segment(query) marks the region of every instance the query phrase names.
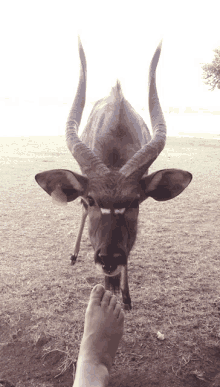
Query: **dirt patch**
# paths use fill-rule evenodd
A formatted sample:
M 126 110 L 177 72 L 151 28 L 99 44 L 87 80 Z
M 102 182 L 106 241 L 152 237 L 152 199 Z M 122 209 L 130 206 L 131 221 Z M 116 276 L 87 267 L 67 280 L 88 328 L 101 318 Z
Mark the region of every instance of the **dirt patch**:
M 73 382 L 73 367 L 71 366 L 59 376 L 59 368 L 64 360 L 64 354 L 58 350 L 47 354 L 44 353 L 41 346 L 26 342 L 16 341 L 3 346 L 1 353 L 0 367 L 1 369 L 1 378 L 10 382 L 17 386 L 45 386 L 72 386 Z
M 30 326 L 31 322 L 30 316 L 20 316 L 19 323 L 11 330 L 8 325 L 1 321 L 1 338 L 0 375 L 1 383 L 6 382 L 10 383 L 17 387 L 39 386 L 43 386 L 47 387 L 52 386 L 72 386 L 75 367 L 73 363 L 73 359 L 68 359 L 68 354 L 66 351 L 66 344 L 64 340 L 58 344 L 58 348 L 56 348 L 57 342 L 51 337 L 47 337 L 41 333 L 40 336 L 36 342 L 25 340 L 29 338 L 26 332 L 27 326 Z

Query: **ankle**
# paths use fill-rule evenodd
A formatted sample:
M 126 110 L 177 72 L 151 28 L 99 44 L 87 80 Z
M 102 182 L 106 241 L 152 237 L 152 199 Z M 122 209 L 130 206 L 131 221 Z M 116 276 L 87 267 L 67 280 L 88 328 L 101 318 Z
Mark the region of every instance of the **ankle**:
M 80 361 L 80 363 L 90 364 L 97 367 L 99 366 L 103 366 L 106 367 L 109 374 L 112 365 L 113 359 L 106 349 L 102 348 L 102 353 L 97 353 L 97 350 L 90 350 L 92 349 L 86 350 L 84 347 L 83 349 L 81 348 L 79 353 L 78 362 Z
M 94 387 L 96 386 L 105 387 L 108 385 L 109 379 L 109 372 L 107 367 L 103 364 L 102 363 L 98 364 L 90 359 L 79 356 L 77 363 L 77 368 L 73 387 L 84 386 Z

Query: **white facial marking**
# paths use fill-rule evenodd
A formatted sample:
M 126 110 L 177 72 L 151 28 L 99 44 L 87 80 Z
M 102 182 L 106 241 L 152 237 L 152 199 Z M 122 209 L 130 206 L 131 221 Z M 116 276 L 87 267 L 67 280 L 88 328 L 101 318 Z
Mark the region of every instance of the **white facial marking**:
M 120 208 L 122 209 L 114 209 L 114 213 L 117 214 L 124 214 L 125 210 L 125 208 Z
M 125 208 L 120 208 L 122 209 L 115 209 L 113 210 L 114 214 L 124 214 L 125 210 Z M 104 208 L 100 208 L 102 214 L 110 214 L 111 212 L 111 210 L 109 209 Z
M 110 214 L 111 212 L 111 210 L 110 209 L 100 208 L 100 209 L 103 215 L 104 214 Z

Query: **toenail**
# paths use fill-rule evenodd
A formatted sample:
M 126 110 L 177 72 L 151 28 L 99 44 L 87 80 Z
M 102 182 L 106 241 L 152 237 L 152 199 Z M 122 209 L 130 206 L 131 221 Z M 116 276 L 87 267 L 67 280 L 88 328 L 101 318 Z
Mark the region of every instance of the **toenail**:
M 96 284 L 93 290 L 97 291 L 98 292 L 105 289 L 103 287 L 101 284 L 97 284 L 97 286 Z

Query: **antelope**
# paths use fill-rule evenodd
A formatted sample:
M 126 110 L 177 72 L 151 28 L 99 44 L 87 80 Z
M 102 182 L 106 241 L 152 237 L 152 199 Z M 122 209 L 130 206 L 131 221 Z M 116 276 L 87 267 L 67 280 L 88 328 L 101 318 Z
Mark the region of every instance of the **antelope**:
M 37 182 L 56 202 L 66 204 L 81 196 L 82 206 L 82 218 L 74 252 L 71 258 L 73 264 L 75 263 L 79 252 L 81 238 L 87 215 L 89 220 L 89 234 L 94 253 L 95 266 L 105 275 L 105 288 L 114 291 L 121 290 L 125 310 L 131 310 L 131 301 L 128 284 L 127 265 L 129 254 L 135 242 L 137 231 L 137 223 L 140 204 L 149 197 L 159 201 L 164 201 L 172 199 L 181 193 L 188 185 L 192 178 L 191 173 L 178 169 L 166 169 L 155 172 L 148 175 L 148 170 L 165 146 L 166 136 L 166 125 L 158 97 L 156 86 L 156 70 L 161 50 L 161 42 L 157 47 L 151 62 L 149 72 L 149 109 L 153 133 L 152 138 L 145 122 L 124 97 L 119 80 L 112 89 L 110 95 L 96 102 L 92 110 L 85 128 L 79 139 L 78 131 L 85 103 L 86 91 L 86 78 L 87 74 L 85 53 L 79 38 L 80 74 L 78 86 L 75 98 L 67 120 L 66 131 L 67 146 L 80 167 L 82 174 L 62 169 L 51 170 L 40 173 L 35 176 Z

